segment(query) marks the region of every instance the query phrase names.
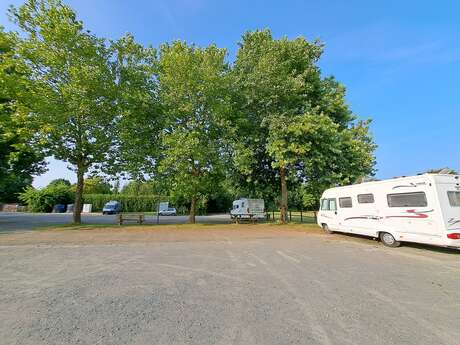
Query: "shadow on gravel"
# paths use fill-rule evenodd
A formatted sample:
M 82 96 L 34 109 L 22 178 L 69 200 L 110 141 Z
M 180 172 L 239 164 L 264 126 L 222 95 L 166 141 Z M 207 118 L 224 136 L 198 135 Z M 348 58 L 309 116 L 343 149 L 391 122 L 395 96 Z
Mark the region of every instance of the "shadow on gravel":
M 458 249 L 446 247 L 438 247 L 424 244 L 412 243 L 404 243 L 401 245 L 408 247 L 419 249 L 427 250 L 433 252 L 443 253 L 448 254 L 460 255 L 460 250 Z
M 407 242 L 402 242 L 401 247 L 408 247 L 412 248 L 425 250 L 433 252 L 449 254 L 460 255 L 460 249 L 453 248 L 447 247 L 439 247 L 432 245 L 415 243 Z M 344 233 L 334 232 L 333 235 L 344 239 L 348 238 L 352 238 L 366 240 L 371 244 L 376 243 L 383 246 L 379 241 L 370 237 L 362 235 L 356 234 Z M 398 248 L 393 248 L 394 250 L 398 250 Z

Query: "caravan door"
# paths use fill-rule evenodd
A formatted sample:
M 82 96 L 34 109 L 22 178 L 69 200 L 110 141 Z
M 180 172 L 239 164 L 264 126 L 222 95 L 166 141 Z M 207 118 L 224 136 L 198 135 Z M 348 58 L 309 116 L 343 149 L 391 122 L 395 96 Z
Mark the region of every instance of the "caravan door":
M 458 233 L 460 230 L 460 185 L 453 183 L 444 183 L 437 185 L 438 195 L 441 207 L 444 223 L 444 227 L 448 233 L 451 232 Z
M 330 229 L 333 230 L 339 230 L 338 214 L 337 205 L 337 199 L 335 198 L 325 198 L 321 200 L 321 205 L 320 212 L 321 222 L 327 224 Z

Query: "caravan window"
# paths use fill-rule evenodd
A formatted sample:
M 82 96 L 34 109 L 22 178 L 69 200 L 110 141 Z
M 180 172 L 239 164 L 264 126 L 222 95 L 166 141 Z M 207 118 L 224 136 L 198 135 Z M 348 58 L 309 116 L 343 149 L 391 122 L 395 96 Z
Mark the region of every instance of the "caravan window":
M 358 203 L 374 203 L 374 195 L 372 194 L 358 194 L 357 199 L 358 199 Z
M 341 208 L 352 208 L 352 201 L 351 197 L 341 197 L 343 198 L 339 198 L 339 204 Z
M 450 206 L 455 207 L 460 207 L 460 192 L 458 191 L 448 191 L 447 193 L 448 195 Z
M 405 193 L 391 194 L 387 195 L 388 207 L 423 207 L 427 206 L 427 201 L 425 192 L 415 192 L 413 193 Z

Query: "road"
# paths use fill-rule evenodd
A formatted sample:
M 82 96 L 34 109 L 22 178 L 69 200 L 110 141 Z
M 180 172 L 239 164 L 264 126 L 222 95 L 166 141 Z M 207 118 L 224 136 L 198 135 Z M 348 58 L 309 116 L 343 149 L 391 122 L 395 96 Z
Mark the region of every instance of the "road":
M 1 345 L 78 344 L 142 345 L 147 344 L 244 344 L 277 345 L 282 344 L 361 345 L 431 345 L 435 344 L 458 345 L 460 337 L 460 253 L 451 250 L 409 246 L 393 249 L 386 248 L 371 240 L 339 235 L 325 235 L 314 229 L 309 233 L 299 230 L 303 226 L 283 227 L 272 225 L 214 225 L 192 230 L 175 226 L 144 228 L 47 231 L 0 234 L 0 341 Z
M 31 230 L 40 227 L 45 227 L 63 225 L 68 224 L 72 222 L 72 214 L 52 214 L 0 212 L 0 233 L 19 231 L 26 230 Z M 115 215 L 103 215 L 93 213 L 95 214 L 86 214 L 82 215 L 82 222 L 85 224 L 117 224 L 116 217 Z M 197 223 L 230 223 L 230 219 L 229 215 L 224 215 L 197 216 Z M 188 216 L 160 216 L 159 218 L 160 224 L 183 224 L 188 222 Z M 146 216 L 146 224 L 155 224 L 157 221 L 157 216 Z

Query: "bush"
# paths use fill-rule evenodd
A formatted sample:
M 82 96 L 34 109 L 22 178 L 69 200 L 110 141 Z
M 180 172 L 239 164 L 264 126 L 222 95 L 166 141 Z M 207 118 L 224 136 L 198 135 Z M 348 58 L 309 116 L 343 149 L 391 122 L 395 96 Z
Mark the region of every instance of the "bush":
M 121 203 L 122 207 L 122 212 L 152 212 L 156 211 L 158 202 L 158 197 L 153 195 L 135 195 L 113 194 L 83 194 L 83 202 L 87 204 L 92 204 L 92 208 L 93 212 L 101 212 L 104 205 L 111 200 L 115 200 Z
M 23 202 L 27 204 L 29 211 L 34 212 L 51 212 L 56 204 L 65 204 L 73 203 L 74 198 L 74 194 L 71 189 L 71 187 L 63 183 L 55 183 L 57 184 L 52 184 L 42 189 L 36 189 L 32 187 L 27 187 L 24 192 L 20 194 L 19 199 Z

